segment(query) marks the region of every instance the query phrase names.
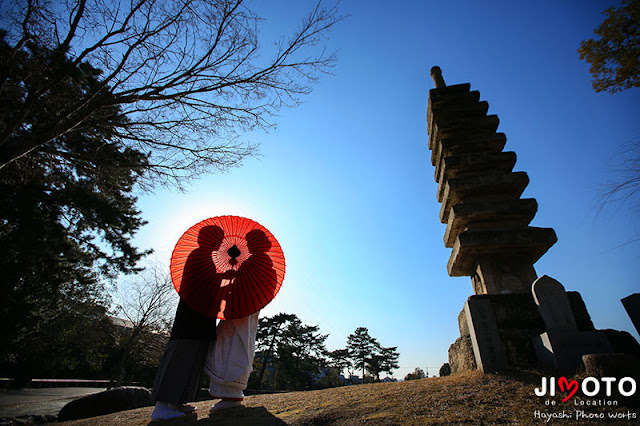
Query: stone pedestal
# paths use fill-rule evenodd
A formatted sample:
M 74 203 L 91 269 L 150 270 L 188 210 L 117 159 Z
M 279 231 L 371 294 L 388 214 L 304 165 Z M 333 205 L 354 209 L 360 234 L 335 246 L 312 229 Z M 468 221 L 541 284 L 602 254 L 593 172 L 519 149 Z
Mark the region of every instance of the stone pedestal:
M 481 295 L 470 296 L 465 306 L 470 302 L 473 307 L 475 301 L 480 300 L 490 304 L 503 353 L 506 368 L 529 368 L 536 365 L 538 361 L 532 340 L 546 331 L 545 325 L 531 294 L 519 294 Z M 458 317 L 460 336 L 450 347 L 448 353 L 449 363 L 453 372 L 471 371 L 479 368 L 475 362 L 476 358 L 473 347 L 466 309 L 463 308 Z M 580 331 L 591 332 L 595 331 L 593 324 L 585 305 L 579 293 L 575 292 L 567 292 L 567 296 L 576 321 L 577 326 Z
M 534 350 L 538 359 L 543 366 L 556 369 L 565 372 L 575 372 L 581 362 L 583 354 L 602 354 L 614 352 L 605 333 L 597 331 L 591 332 L 565 331 L 544 332 L 533 339 Z

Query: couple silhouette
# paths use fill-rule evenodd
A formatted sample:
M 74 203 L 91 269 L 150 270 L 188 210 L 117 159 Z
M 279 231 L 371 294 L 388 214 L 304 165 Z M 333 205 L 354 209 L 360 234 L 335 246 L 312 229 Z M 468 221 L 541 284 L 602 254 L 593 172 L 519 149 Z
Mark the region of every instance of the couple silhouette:
M 206 225 L 199 231 L 197 239 L 198 246 L 188 256 L 185 262 L 179 291 L 180 297 L 189 307 L 202 314 L 220 319 L 232 319 L 245 317 L 262 309 L 277 293 L 277 274 L 273 266 L 273 262 L 267 252 L 271 249 L 272 244 L 265 232 L 259 229 L 249 231 L 244 239 L 228 236 L 226 242 L 223 228 L 213 225 Z
M 244 238 L 236 235 L 226 235 L 223 229 L 216 225 L 205 225 L 197 233 L 197 247 L 189 252 L 179 244 L 173 254 L 188 254 L 181 271 L 174 278 L 180 298 L 169 341 L 160 363 L 154 384 L 153 396 L 156 403 L 152 415 L 152 420 L 167 420 L 195 413 L 196 408 L 188 401 L 194 401 L 203 372 L 210 376 L 209 394 L 221 401 L 211 408 L 211 412 L 239 405 L 252 368 L 258 319 L 258 311 L 271 301 L 279 289 L 277 273 L 270 255 L 272 243 L 264 231 L 257 229 L 249 231 Z M 223 320 L 216 326 L 216 318 Z

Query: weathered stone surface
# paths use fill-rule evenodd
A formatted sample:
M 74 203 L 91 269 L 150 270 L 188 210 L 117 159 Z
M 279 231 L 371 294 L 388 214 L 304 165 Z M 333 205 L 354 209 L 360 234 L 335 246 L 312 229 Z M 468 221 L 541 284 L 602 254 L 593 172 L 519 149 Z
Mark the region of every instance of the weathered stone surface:
M 507 368 L 529 367 L 536 364 L 536 357 L 532 342 L 532 338 L 544 332 L 544 324 L 530 295 L 522 294 L 510 294 L 506 295 L 491 295 L 483 296 L 490 300 L 494 313 L 504 353 Z M 470 338 L 464 308 L 458 317 L 460 336 Z
M 500 329 L 500 336 L 503 346 L 508 368 L 512 369 L 523 368 L 530 368 L 536 364 L 537 360 L 536 354 L 533 345 L 532 338 L 539 335 L 539 331 L 537 330 L 522 328 L 524 329 Z
M 629 333 L 625 331 L 616 330 L 610 329 L 601 330 L 606 334 L 613 348 L 613 352 L 618 353 L 631 354 L 640 357 L 640 345 L 636 339 Z
M 447 180 L 445 186 L 442 198 L 442 203 L 440 213 L 440 219 L 442 223 L 447 223 L 450 210 L 452 206 L 463 201 L 518 199 L 530 181 L 525 172 L 515 172 L 506 174 L 490 174 L 479 176 L 455 178 Z
M 433 119 L 434 115 L 446 114 L 448 110 L 454 108 L 458 109 L 460 105 L 471 105 L 479 103 L 480 97 L 479 91 L 470 91 L 470 85 L 463 84 L 461 85 L 448 86 L 449 92 L 443 95 L 446 91 L 437 91 L 431 93 L 438 95 L 436 98 L 430 96 L 428 100 L 428 118 Z
M 614 351 L 605 333 L 596 331 L 579 331 L 569 299 L 562 284 L 552 278 L 545 275 L 536 280 L 532 286 L 532 291 L 534 299 L 545 324 L 546 332 L 533 339 L 534 348 L 538 359 L 542 365 L 555 368 L 559 370 L 572 372 L 577 369 L 584 354 L 601 353 L 609 353 Z
M 611 353 L 613 350 L 607 338 L 606 334 L 602 332 L 555 331 L 553 332 L 546 332 L 533 339 L 534 348 L 538 359 L 541 365 L 548 368 L 553 368 L 565 372 L 575 372 L 581 363 L 582 356 L 586 354 L 605 353 Z
M 479 93 L 474 91 L 471 99 L 470 96 L 470 84 L 463 84 L 448 86 L 441 88 L 430 89 L 427 108 L 427 128 L 430 141 L 431 139 L 431 135 L 434 128 L 433 122 L 434 118 L 434 109 L 437 113 L 439 109 L 444 109 L 457 103 L 462 103 L 466 104 L 479 101 Z M 431 150 L 431 145 L 428 146 Z
M 536 279 L 532 286 L 532 291 L 535 302 L 545 323 L 547 332 L 566 331 L 578 331 L 577 327 L 571 307 L 563 285 L 556 280 L 546 275 Z
M 635 328 L 640 334 L 640 293 L 634 293 L 620 300 L 621 301 Z
M 531 293 L 525 294 L 502 294 L 484 295 L 483 297 L 488 298 L 491 302 L 498 327 L 501 330 L 513 330 L 526 329 L 537 330 L 539 334 L 545 331 L 545 326 L 536 304 Z M 595 331 L 589 315 L 579 292 L 569 291 L 567 295 L 570 301 L 579 331 Z
M 553 229 L 547 228 L 528 227 L 519 229 L 503 230 L 493 230 L 469 229 L 459 234 L 454 244 L 447 268 L 450 276 L 473 276 L 482 258 L 492 259 L 496 261 L 512 262 L 516 260 L 524 264 L 533 264 L 558 240 Z
M 510 173 L 515 165 L 517 158 L 515 152 L 509 151 L 504 152 L 472 152 L 446 156 L 442 160 L 440 167 L 441 176 L 447 179 L 463 176 L 469 176 L 488 173 Z M 443 179 L 435 179 L 440 183 Z
M 485 201 L 469 201 L 458 203 L 452 207 L 449 214 L 447 226 L 444 237 L 445 247 L 452 247 L 458 235 L 468 227 L 475 229 L 496 229 L 525 228 L 535 216 L 537 209 L 537 203 L 535 199 L 509 199 L 507 200 Z
M 470 335 L 477 368 L 484 372 L 494 372 L 504 370 L 506 365 L 502 344 L 490 300 L 482 296 L 472 296 L 466 301 L 464 309 L 467 323 Z
M 153 405 L 151 393 L 148 389 L 140 387 L 121 387 L 94 394 L 83 397 L 70 402 L 63 407 L 58 415 L 58 421 L 65 421 L 92 417 Z
M 537 335 L 544 331 L 544 323 L 530 294 L 497 294 L 493 295 L 485 295 L 491 301 L 496 321 L 500 330 L 512 330 L 531 329 L 538 330 Z
M 472 92 L 460 92 L 454 95 L 450 96 L 445 100 L 430 104 L 430 111 L 428 111 L 428 126 L 429 136 L 432 136 L 433 132 L 437 126 L 437 123 L 441 123 L 443 119 L 448 120 L 463 116 L 468 117 L 481 117 L 486 116 L 489 107 L 487 102 L 479 102 L 479 92 L 474 91 Z
M 467 153 L 490 152 L 501 152 L 506 144 L 506 137 L 504 133 L 495 133 L 490 135 L 477 135 L 472 137 L 456 138 L 449 138 L 440 140 L 436 145 L 432 151 L 431 160 L 432 164 L 436 167 L 434 176 L 437 182 L 443 158 L 460 155 Z
M 540 334 L 545 332 L 545 325 L 530 291 L 524 294 L 496 294 L 482 295 L 481 297 L 490 300 L 504 353 L 507 368 L 529 368 L 537 363 L 536 353 L 533 346 L 533 339 L 538 338 Z M 578 329 L 584 331 L 594 331 L 592 322 L 579 292 L 566 292 L 569 299 L 576 318 Z M 470 339 L 464 308 L 457 317 L 461 336 Z M 453 353 L 457 359 L 465 356 L 460 354 L 464 350 L 460 347 L 464 344 L 460 343 L 450 350 L 450 360 Z M 622 346 L 613 345 L 616 352 L 623 352 Z M 632 345 L 626 338 L 618 340 L 624 340 L 627 348 Z M 470 357 L 474 356 L 470 346 Z M 637 344 L 631 335 L 627 336 Z M 609 335 L 609 329 L 604 331 Z
M 467 336 L 470 334 L 469 329 L 467 322 L 466 315 L 464 308 L 463 308 L 459 314 L 458 317 L 458 324 L 459 326 L 460 336 Z
M 477 369 L 470 336 L 466 335 L 459 338 L 449 347 L 448 354 L 448 358 L 452 373 L 457 373 L 467 371 L 472 371 Z
M 579 292 L 573 291 L 567 291 L 567 293 L 577 326 L 579 331 L 595 331 L 595 328 L 591 319 L 590 315 L 584 302 Z
M 492 174 L 510 174 L 517 160 L 515 152 L 499 152 L 497 153 L 489 152 L 487 153 L 467 153 L 456 156 L 450 156 L 443 158 L 440 169 L 440 175 L 435 178 L 438 183 L 437 199 L 442 202 L 447 181 L 454 178 L 482 176 Z
M 442 139 L 453 138 L 468 137 L 478 135 L 487 135 L 495 133 L 499 124 L 499 120 L 497 115 L 488 115 L 484 116 L 474 117 L 460 116 L 449 119 L 434 118 L 429 139 L 433 141 L 433 146 L 436 146 Z
M 494 118 L 487 120 L 488 102 L 471 101 L 474 94 L 470 93 L 465 96 L 458 96 L 454 101 L 442 102 L 438 104 L 432 111 L 432 120 L 429 124 L 429 137 L 434 140 L 436 145 L 443 134 L 442 131 L 446 130 L 451 134 L 451 128 L 456 127 L 460 129 L 464 126 L 467 132 L 470 128 L 475 128 L 483 132 L 486 127 L 492 129 L 497 128 Z M 456 124 L 461 119 L 465 119 L 465 124 L 461 125 Z
M 516 257 L 517 258 L 478 258 L 476 271 L 472 278 L 473 289 L 476 294 L 500 294 L 521 293 L 526 294 L 530 292 L 531 284 L 538 278 L 532 262 L 528 262 L 524 259 Z
M 640 377 L 640 359 L 637 355 L 621 353 L 607 353 L 605 354 L 586 354 L 582 356 L 582 361 L 584 365 L 586 375 L 598 378 L 607 377 L 614 377 L 618 378 L 627 377 Z
M 445 87 L 432 89 L 429 92 L 429 100 L 432 103 L 428 105 L 430 106 L 439 102 L 445 102 L 453 98 L 457 95 L 467 93 L 470 91 L 470 83 L 463 83 L 461 84 L 449 85 Z
M 435 66 L 431 68 L 430 73 L 431 77 L 433 78 L 434 82 L 436 88 L 442 88 L 446 87 L 446 84 L 442 75 L 442 73 L 440 67 L 436 66 Z

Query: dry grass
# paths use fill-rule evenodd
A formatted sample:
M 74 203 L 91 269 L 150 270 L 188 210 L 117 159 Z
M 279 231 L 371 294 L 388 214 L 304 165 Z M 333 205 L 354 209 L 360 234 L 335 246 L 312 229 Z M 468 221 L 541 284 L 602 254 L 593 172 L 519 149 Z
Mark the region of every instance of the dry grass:
M 535 396 L 534 390 L 540 383 L 540 375 L 524 373 L 510 373 L 502 375 L 486 375 L 475 372 L 441 378 L 431 378 L 406 382 L 352 386 L 316 391 L 251 396 L 245 399 L 244 407 L 231 409 L 210 419 L 207 413 L 212 401 L 197 402 L 199 415 L 164 423 L 177 426 L 190 424 L 211 425 L 347 425 L 361 424 L 382 425 L 419 425 L 464 423 L 473 424 L 491 424 L 506 423 L 525 424 L 544 423 L 546 419 L 534 418 L 534 412 L 559 413 L 564 411 L 573 415 L 573 421 L 551 421 L 552 424 L 570 424 L 575 423 L 575 409 L 590 413 L 634 412 L 639 416 L 638 410 L 622 407 L 575 407 L 572 400 L 562 404 L 562 396 L 553 398 L 558 405 L 551 407 L 545 405 L 546 398 Z M 148 407 L 94 418 L 65 423 L 78 426 L 111 425 L 148 425 L 152 408 Z M 580 420 L 578 424 L 589 424 Z

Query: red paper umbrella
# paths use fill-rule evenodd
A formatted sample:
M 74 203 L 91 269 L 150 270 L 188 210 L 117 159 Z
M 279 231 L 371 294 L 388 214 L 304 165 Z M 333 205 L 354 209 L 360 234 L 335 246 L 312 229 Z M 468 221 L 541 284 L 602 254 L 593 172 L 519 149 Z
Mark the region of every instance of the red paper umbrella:
M 218 216 L 201 221 L 187 230 L 178 241 L 172 255 L 170 268 L 173 284 L 183 301 L 194 310 L 207 316 L 222 319 L 232 319 L 245 317 L 259 311 L 273 299 L 281 287 L 285 271 L 285 260 L 281 247 L 273 235 L 263 226 L 252 220 L 236 216 Z

